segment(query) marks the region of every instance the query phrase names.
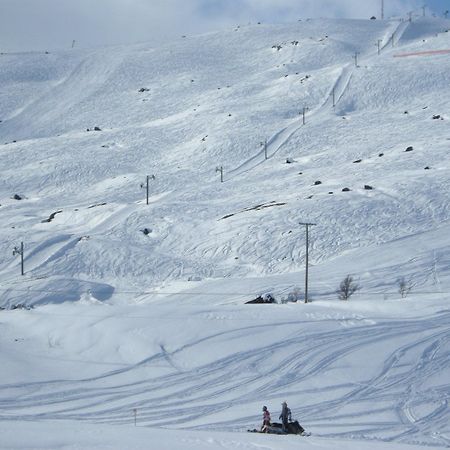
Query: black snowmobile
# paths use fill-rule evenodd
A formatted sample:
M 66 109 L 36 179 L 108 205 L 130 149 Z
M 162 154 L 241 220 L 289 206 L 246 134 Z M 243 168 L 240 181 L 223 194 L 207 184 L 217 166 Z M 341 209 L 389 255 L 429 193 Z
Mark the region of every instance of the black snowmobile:
M 308 436 L 311 434 L 306 432 L 304 428 L 300 425 L 298 421 L 292 421 L 287 424 L 286 431 L 284 431 L 281 423 L 272 423 L 266 427 L 266 431 L 256 430 L 258 429 L 248 430 L 248 432 L 262 433 L 275 434 L 283 435 L 292 434 L 297 435 Z

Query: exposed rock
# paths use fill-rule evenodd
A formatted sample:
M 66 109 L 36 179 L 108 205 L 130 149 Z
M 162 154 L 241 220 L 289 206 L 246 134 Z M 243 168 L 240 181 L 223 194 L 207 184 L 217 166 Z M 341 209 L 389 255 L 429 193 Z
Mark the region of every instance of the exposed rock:
M 314 184 L 315 186 L 323 184 L 322 183 L 322 182 L 318 180 L 314 182 Z
M 351 189 L 346 187 L 342 189 L 342 192 L 347 192 L 351 191 Z
M 62 213 L 62 210 L 57 210 L 59 211 L 56 211 L 51 214 L 50 215 L 48 219 L 45 219 L 40 222 L 42 223 L 49 223 L 55 218 L 56 214 Z
M 379 153 L 378 156 L 380 157 L 384 156 L 384 153 Z
M 290 164 L 294 163 L 294 159 L 290 157 L 289 157 L 287 158 L 286 159 L 286 164 Z
M 441 119 L 441 116 L 439 115 L 434 115 L 433 114 L 432 119 L 435 120 Z
M 12 199 L 17 200 L 21 200 L 25 197 L 18 195 L 20 194 L 14 194 L 12 198 Z
M 88 209 L 95 208 L 93 207 L 103 206 L 107 204 L 108 203 L 105 202 L 101 203 L 95 204 L 88 206 Z
M 367 190 L 373 190 L 373 187 L 369 185 L 364 185 L 364 189 Z
M 141 230 L 144 235 L 147 235 L 151 233 L 151 229 L 147 228 L 145 228 Z
M 354 163 L 361 163 L 362 161 L 362 159 L 358 159 L 354 161 L 352 162 Z
M 138 92 L 142 93 L 144 92 L 148 92 L 151 90 L 148 88 L 143 87 L 139 89 Z
M 96 126 L 94 127 L 94 131 L 102 131 L 100 127 Z
M 405 152 L 408 152 L 413 151 L 413 146 L 408 146 L 405 150 Z

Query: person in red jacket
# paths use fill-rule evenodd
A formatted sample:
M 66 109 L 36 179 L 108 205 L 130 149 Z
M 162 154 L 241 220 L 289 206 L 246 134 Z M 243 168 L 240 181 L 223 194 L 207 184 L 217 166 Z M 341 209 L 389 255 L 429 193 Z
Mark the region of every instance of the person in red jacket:
M 271 419 L 270 413 L 266 406 L 263 406 L 262 410 L 263 412 L 263 423 L 261 429 L 262 432 L 267 432 L 270 425 Z

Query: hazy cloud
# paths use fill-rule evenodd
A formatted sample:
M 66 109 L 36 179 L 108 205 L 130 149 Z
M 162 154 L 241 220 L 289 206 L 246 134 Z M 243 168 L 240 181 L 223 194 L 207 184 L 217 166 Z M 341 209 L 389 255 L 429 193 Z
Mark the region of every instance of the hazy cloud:
M 213 30 L 221 27 L 257 21 L 272 22 L 294 21 L 298 18 L 315 17 L 328 17 L 367 18 L 373 15 L 379 17 L 381 0 L 124 0 L 0 0 L 0 51 L 35 50 L 62 48 L 68 48 L 74 38 L 78 45 L 83 47 L 144 41 L 156 42 L 183 34 Z M 423 2 L 418 0 L 385 0 L 386 8 L 386 16 L 402 14 L 422 6 Z

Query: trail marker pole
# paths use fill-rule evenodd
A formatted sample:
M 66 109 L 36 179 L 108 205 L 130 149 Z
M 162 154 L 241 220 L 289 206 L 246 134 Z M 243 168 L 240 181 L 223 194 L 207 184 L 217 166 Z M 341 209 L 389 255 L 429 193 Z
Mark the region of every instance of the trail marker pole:
M 427 16 L 426 15 L 426 10 L 427 6 L 425 4 L 422 8 L 423 12 L 423 17 Z
M 217 167 L 216 168 L 216 173 L 219 172 L 220 172 L 220 180 L 222 184 L 224 180 L 223 175 L 223 166 L 219 166 Z
M 15 246 L 13 250 L 13 256 L 17 255 L 18 253 L 21 257 L 21 274 L 23 277 L 24 273 L 24 245 L 23 240 L 20 245 L 20 247 Z
M 355 67 L 358 67 L 358 54 L 359 56 L 360 52 L 355 52 L 354 56 L 355 62 Z
M 267 138 L 264 143 L 264 152 L 265 160 L 269 159 L 268 158 L 267 149 Z
M 309 253 L 309 227 L 312 226 L 317 225 L 313 223 L 301 223 L 299 224 L 306 227 L 306 252 L 305 273 L 305 298 L 304 303 L 308 303 L 308 281 Z
M 412 11 L 408 13 L 408 14 L 409 20 L 408 18 L 409 22 L 412 22 L 412 16 L 413 12 Z
M 394 32 L 391 37 L 391 42 L 393 48 L 395 45 L 395 32 Z
M 384 20 L 384 0 L 381 0 L 381 19 Z
M 137 426 L 137 409 L 135 408 L 133 409 L 134 419 L 134 425 Z
M 382 40 L 380 39 L 378 39 L 377 43 L 378 51 L 378 55 L 382 54 L 381 53 L 381 46 Z
M 336 105 L 335 96 L 335 88 L 333 88 L 332 93 L 332 97 L 333 109 Z
M 74 40 L 73 39 L 71 48 L 74 48 L 75 44 L 76 41 Z

